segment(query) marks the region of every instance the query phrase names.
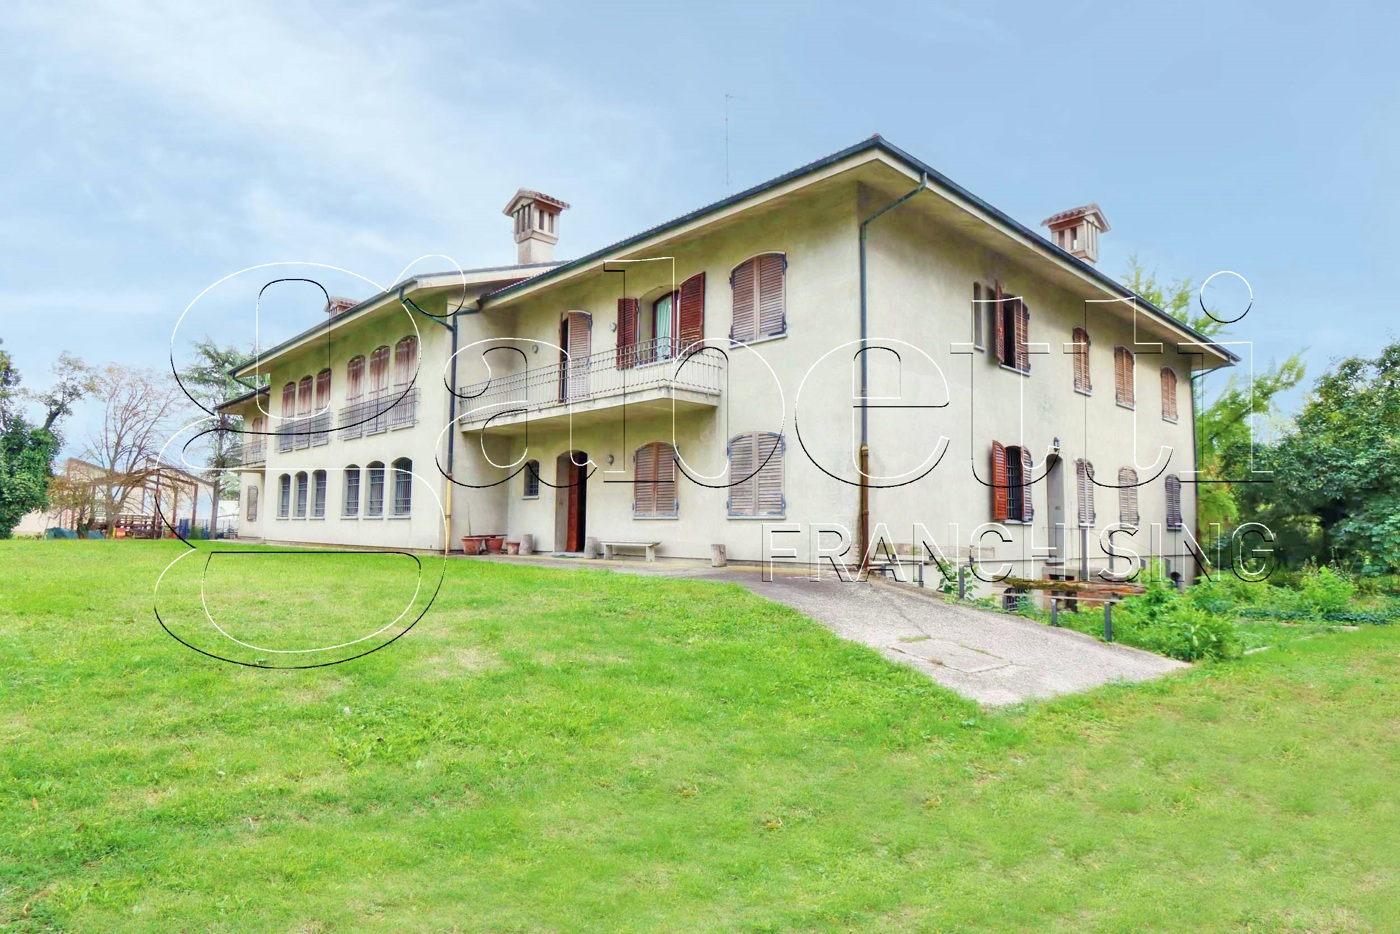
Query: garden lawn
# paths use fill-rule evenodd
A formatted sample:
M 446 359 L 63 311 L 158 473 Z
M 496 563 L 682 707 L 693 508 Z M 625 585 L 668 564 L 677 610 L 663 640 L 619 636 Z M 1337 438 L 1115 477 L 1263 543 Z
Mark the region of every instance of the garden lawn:
M 737 586 L 452 560 L 434 606 L 414 629 L 384 650 L 333 668 L 272 672 L 211 661 L 169 638 L 151 614 L 154 579 L 185 547 L 177 543 L 0 541 L 0 930 L 7 932 L 649 932 L 668 931 L 1400 932 L 1400 626 L 1327 634 L 1163 680 L 991 713 Z M 268 613 L 260 642 L 337 634 L 380 594 L 401 592 L 400 568 L 370 555 L 220 578 L 220 606 Z

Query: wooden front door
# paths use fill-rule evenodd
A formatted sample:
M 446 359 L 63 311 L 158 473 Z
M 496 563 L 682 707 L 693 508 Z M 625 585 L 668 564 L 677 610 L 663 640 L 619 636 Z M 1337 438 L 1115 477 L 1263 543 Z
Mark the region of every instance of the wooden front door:
M 576 451 L 559 455 L 556 464 L 556 550 L 566 552 L 579 552 L 583 550 L 586 534 L 586 510 L 588 467 L 587 453 Z

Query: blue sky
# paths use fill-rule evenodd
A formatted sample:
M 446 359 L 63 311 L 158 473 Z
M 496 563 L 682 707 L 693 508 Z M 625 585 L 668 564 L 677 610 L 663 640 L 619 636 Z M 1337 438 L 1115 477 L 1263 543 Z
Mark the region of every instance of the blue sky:
M 62 349 L 95 361 L 164 366 L 173 325 L 193 298 L 218 278 L 253 264 L 302 260 L 344 267 L 385 286 L 423 254 L 446 254 L 465 267 L 513 262 L 514 247 L 502 206 L 518 186 L 541 188 L 572 203 L 563 220 L 559 255 L 573 257 L 879 132 L 1028 225 L 1064 208 L 1097 200 L 1111 220 L 1100 267 L 1119 276 L 1132 252 L 1170 279 L 1236 269 L 1254 286 L 1255 310 L 1230 333 L 1267 361 L 1306 346 L 1313 374 L 1336 356 L 1368 352 L 1397 331 L 1385 274 L 1398 250 L 1396 155 L 1400 145 L 1400 67 L 1386 48 L 1400 17 L 1379 3 L 1316 7 L 1233 4 L 883 4 L 875 14 L 850 4 L 709 2 L 684 11 L 676 4 L 175 2 L 11 0 L 0 12 L 8 52 L 0 66 L 0 111 L 8 130 L 0 161 L 0 334 L 32 387 Z M 188 318 L 178 338 L 250 335 L 255 276 L 229 282 Z M 315 302 L 290 290 L 260 313 L 283 337 L 317 320 Z M 369 284 L 330 274 L 331 290 L 364 296 Z M 731 94 L 727 185 L 724 95 Z M 412 268 L 451 268 L 439 257 Z

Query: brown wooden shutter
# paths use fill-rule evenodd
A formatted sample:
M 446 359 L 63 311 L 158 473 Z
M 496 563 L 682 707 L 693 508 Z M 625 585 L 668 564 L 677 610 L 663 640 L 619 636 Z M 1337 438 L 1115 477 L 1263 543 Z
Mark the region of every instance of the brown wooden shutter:
M 676 471 L 676 461 L 674 449 L 670 444 L 656 443 L 656 514 L 660 516 L 675 516 L 678 510 Z
M 684 281 L 679 289 L 678 306 L 679 353 L 684 354 L 691 345 L 704 341 L 705 274 L 701 272 Z
M 1172 422 L 1178 421 L 1178 409 L 1177 405 L 1178 385 L 1177 375 L 1171 367 L 1165 367 L 1161 371 L 1162 418 Z
M 775 433 L 761 432 L 755 434 L 754 448 L 758 472 L 756 478 L 756 514 L 760 516 L 778 517 L 785 514 L 785 498 L 783 494 L 784 476 L 784 447 L 781 437 Z
M 733 302 L 732 312 L 731 339 L 740 342 L 753 340 L 757 336 L 756 289 L 756 278 L 757 259 L 749 259 L 734 270 L 731 276 L 731 283 Z
M 580 399 L 588 395 L 591 346 L 591 317 L 587 312 L 572 311 L 567 314 L 567 343 L 568 359 L 567 363 L 568 381 L 567 397 L 571 399 Z
M 1140 522 L 1140 518 L 1138 502 L 1138 480 L 1136 471 L 1132 468 L 1125 467 L 1119 469 L 1118 476 L 1120 516 L 1119 523 L 1136 527 Z
M 757 491 L 754 435 L 750 433 L 736 436 L 729 443 L 729 475 L 730 479 L 729 500 L 729 514 L 735 516 L 751 516 L 756 514 Z
M 1134 405 L 1134 383 L 1133 376 L 1134 358 L 1132 352 L 1122 346 L 1117 346 L 1115 350 L 1115 396 L 1118 403 L 1130 407 Z
M 991 446 L 991 458 L 993 517 L 995 521 L 1003 521 L 1009 518 L 1008 477 L 1007 453 L 1005 446 L 994 440 Z
M 282 393 L 281 415 L 283 419 L 288 419 L 294 416 L 296 405 L 297 385 L 293 382 L 285 383 Z
M 1096 520 L 1094 500 L 1093 468 L 1091 463 L 1083 459 L 1078 459 L 1076 465 L 1078 504 L 1078 519 L 1080 528 L 1092 528 Z
M 1022 372 L 1030 372 L 1030 365 L 1028 343 L 1030 311 L 1025 302 L 1017 299 L 1015 307 L 1015 367 Z
M 298 389 L 298 396 L 297 415 L 305 415 L 310 413 L 312 408 L 312 404 L 313 382 L 311 376 L 301 378 Z
M 1030 451 L 1026 446 L 1019 447 L 1021 463 L 1022 495 L 1022 512 L 1021 519 L 1028 523 L 1033 521 L 1034 515 L 1032 496 L 1033 461 Z
M 317 373 L 315 388 L 315 406 L 318 413 L 329 412 L 332 371 L 328 368 Z
M 387 345 L 376 348 L 371 354 L 370 361 L 370 392 L 377 392 L 387 388 L 388 372 L 388 366 L 390 350 Z
M 1074 388 L 1082 392 L 1091 392 L 1092 388 L 1090 378 L 1089 355 L 1090 340 L 1087 331 L 1082 328 L 1075 328 L 1073 332 L 1074 354 L 1073 360 L 1074 366 Z
M 1004 304 L 1003 293 L 999 281 L 996 281 L 995 288 L 994 316 L 995 322 L 995 351 L 998 361 L 1004 365 L 1009 363 L 1006 358 L 1005 323 Z
M 347 401 L 357 400 L 362 396 L 364 389 L 364 376 L 365 360 L 363 356 L 356 356 L 347 363 Z
M 616 363 L 617 368 L 630 368 L 636 365 L 637 353 L 638 300 L 634 298 L 620 298 L 617 303 L 617 317 L 618 321 Z
M 758 299 L 757 336 L 772 336 L 785 332 L 785 278 L 786 258 L 781 254 L 767 254 L 758 258 Z
M 634 493 L 634 515 L 641 517 L 654 515 L 656 511 L 656 445 L 648 444 L 638 449 L 636 455 Z
M 1183 520 L 1181 500 L 1181 483 L 1177 475 L 1167 475 L 1165 479 L 1167 513 L 1166 520 L 1167 528 L 1173 530 L 1179 530 L 1183 528 Z

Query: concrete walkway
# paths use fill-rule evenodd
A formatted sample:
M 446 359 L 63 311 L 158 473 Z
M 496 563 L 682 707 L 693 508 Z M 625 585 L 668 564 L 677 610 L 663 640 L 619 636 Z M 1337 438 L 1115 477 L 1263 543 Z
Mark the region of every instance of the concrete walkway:
M 894 661 L 914 668 L 951 690 L 987 705 L 1001 705 L 1081 691 L 1115 681 L 1144 681 L 1187 667 L 1184 663 L 1125 646 L 1108 644 L 1081 633 L 960 604 L 934 593 L 879 580 L 862 583 L 843 583 L 828 570 L 820 581 L 809 581 L 808 572 L 778 571 L 772 581 L 764 581 L 758 567 L 712 568 L 696 564 L 658 561 L 561 559 L 541 556 L 525 558 L 493 557 L 476 559 L 575 569 L 607 569 L 633 574 L 721 581 L 742 585 L 761 597 L 791 606 L 846 639 L 868 645 Z

